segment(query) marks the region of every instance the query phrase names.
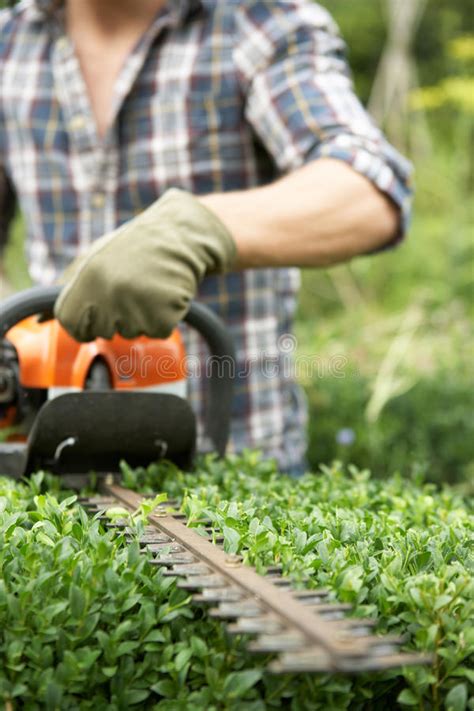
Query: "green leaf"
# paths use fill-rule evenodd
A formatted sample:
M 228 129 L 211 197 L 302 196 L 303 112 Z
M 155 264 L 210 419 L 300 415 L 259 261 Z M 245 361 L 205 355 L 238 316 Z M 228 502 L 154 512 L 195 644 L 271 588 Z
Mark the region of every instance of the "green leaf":
M 429 551 L 425 551 L 423 552 L 418 554 L 416 558 L 416 564 L 419 569 L 422 568 L 426 567 L 431 560 L 432 559 L 431 552 Z
M 191 658 L 192 654 L 192 649 L 187 648 L 180 651 L 176 656 L 174 661 L 176 670 L 178 672 L 182 670 Z
M 73 495 L 69 497 L 68 497 L 61 502 L 60 508 L 63 510 L 71 507 L 77 500 L 77 495 Z
M 144 639 L 145 644 L 146 643 L 151 642 L 166 642 L 166 639 L 164 635 L 160 630 L 156 629 L 148 633 Z
M 419 700 L 415 694 L 409 689 L 404 689 L 398 696 L 397 701 L 401 704 L 408 706 L 415 706 L 419 704 Z
M 466 677 L 470 683 L 474 685 L 474 669 L 470 669 L 464 666 L 459 666 L 449 674 L 453 677 Z
M 128 557 L 128 565 L 131 567 L 135 567 L 140 560 L 141 560 L 141 556 L 139 544 L 135 540 L 129 544 L 127 551 Z
M 46 687 L 45 700 L 46 708 L 50 711 L 55 711 L 60 708 L 63 692 L 62 688 L 56 682 L 50 681 Z
M 134 689 L 126 691 L 126 702 L 130 705 L 134 705 L 138 704 L 147 699 L 150 694 L 150 691 L 146 689 L 140 689 L 132 690 Z
M 208 651 L 208 648 L 206 644 L 202 639 L 192 635 L 191 640 L 191 648 L 194 656 L 201 658 L 205 657 Z
M 114 640 L 118 641 L 119 640 L 125 637 L 129 634 L 131 628 L 133 628 L 133 621 L 130 619 L 126 619 L 118 625 L 114 632 L 113 636 Z
M 174 682 L 170 680 L 163 680 L 151 686 L 151 690 L 157 694 L 166 698 L 174 698 L 176 694 L 176 686 Z
M 450 595 L 444 594 L 436 598 L 435 603 L 433 608 L 434 610 L 438 610 L 448 605 L 452 602 L 452 598 Z
M 114 665 L 116 666 L 102 667 L 100 669 L 101 673 L 103 673 L 107 678 L 111 678 L 115 676 L 117 672 L 118 668 L 118 666 Z
M 39 531 L 36 536 L 38 542 L 39 542 L 49 547 L 54 547 L 55 545 L 54 541 L 42 531 Z
M 357 592 L 361 589 L 363 582 L 362 576 L 364 572 L 362 567 L 360 565 L 356 565 L 349 568 L 344 572 L 340 586 L 342 590 L 353 592 Z
M 130 654 L 132 652 L 137 649 L 141 644 L 137 641 L 126 641 L 121 643 L 117 646 L 116 653 L 117 657 Z
M 24 697 L 28 692 L 28 687 L 23 683 L 18 683 L 13 686 L 13 687 L 10 693 L 10 694 L 12 698 L 19 697 Z
M 463 683 L 458 684 L 451 689 L 447 695 L 445 701 L 445 707 L 446 711 L 464 711 L 467 706 L 467 697 L 468 699 L 467 685 Z
M 228 699 L 235 699 L 243 697 L 262 677 L 262 671 L 258 670 L 250 670 L 246 671 L 243 671 L 231 673 L 226 679 L 224 685 L 224 693 Z
M 422 595 L 421 591 L 416 587 L 412 587 L 409 592 L 413 600 L 414 600 L 418 607 L 424 607 L 425 604 Z
M 79 587 L 72 583 L 69 590 L 69 601 L 70 611 L 73 618 L 79 619 L 83 616 L 85 611 L 86 605 L 86 598 L 84 592 Z
M 378 674 L 368 673 L 357 679 L 327 674 L 259 678 L 266 659 L 249 657 L 240 638 L 228 642 L 221 625 L 204 614 L 161 568 L 147 564 L 137 545 L 130 547 L 121 532 L 109 530 L 79 507 L 62 505 L 69 492 L 59 492 L 59 480 L 45 477 L 40 490 L 0 478 L 0 700 L 11 700 L 15 708 L 45 706 L 47 687 L 51 708 L 101 708 L 105 705 L 134 709 L 153 705 L 162 710 L 259 711 L 290 707 L 300 711 L 316 705 L 322 709 L 429 708 L 436 684 L 439 711 L 460 709 L 474 677 L 470 664 L 474 638 L 470 624 L 473 587 L 469 566 L 471 519 L 461 491 L 445 486 L 442 491 L 408 477 L 385 477 L 382 482 L 354 469 L 347 475 L 341 465 L 328 467 L 316 475 L 293 480 L 276 473 L 274 466 L 252 455 L 205 460 L 189 475 L 163 462 L 148 469 L 131 470 L 130 485 L 149 492 L 167 491 L 171 498 L 182 499 L 188 489 L 184 510 L 196 519 L 208 518 L 219 531 L 225 525 L 230 544 L 244 550 L 245 561 L 261 570 L 280 563 L 298 584 L 310 575 L 311 586 L 327 588 L 332 597 L 356 602 L 354 613 L 379 620 L 379 630 L 405 636 L 408 649 L 438 651 L 440 667 L 415 667 Z M 136 541 L 148 530 L 141 516 L 136 515 Z M 40 534 L 55 544 L 41 542 Z M 143 696 L 151 688 L 153 699 Z M 32 502 L 38 493 L 37 510 Z
M 237 553 L 239 546 L 241 538 L 240 533 L 234 528 L 228 526 L 224 526 L 223 529 L 224 541 L 224 545 L 226 552 L 233 554 Z
M 130 511 L 125 508 L 121 506 L 113 506 L 105 509 L 105 516 L 111 520 L 122 519 L 127 519 L 130 515 Z
M 151 499 L 145 499 L 140 505 L 140 511 L 146 516 L 150 515 L 159 505 L 167 501 L 168 497 L 167 493 L 162 493 L 157 495 Z

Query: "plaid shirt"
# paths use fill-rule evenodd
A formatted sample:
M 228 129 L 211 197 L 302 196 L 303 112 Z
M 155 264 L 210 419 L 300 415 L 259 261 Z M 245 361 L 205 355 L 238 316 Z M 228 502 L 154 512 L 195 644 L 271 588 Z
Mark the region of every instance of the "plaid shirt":
M 330 15 L 318 5 L 304 0 L 174 0 L 156 19 L 129 55 L 116 84 L 112 127 L 102 141 L 98 137 L 85 86 L 70 40 L 65 36 L 61 16 L 48 13 L 49 0 L 24 0 L 16 8 L 0 11 L 0 165 L 14 188 L 27 223 L 27 256 L 32 279 L 45 285 L 53 282 L 66 265 L 100 236 L 142 211 L 172 186 L 198 194 L 245 189 L 264 184 L 317 158 L 332 157 L 346 162 L 390 196 L 407 218 L 410 200 L 409 165 L 385 140 L 354 95 L 345 57 L 345 46 Z M 304 459 L 306 406 L 291 373 L 292 342 L 284 336 L 291 332 L 299 281 L 298 269 L 259 269 L 205 279 L 198 296 L 225 320 L 236 341 L 238 381 L 233 413 L 232 448 L 260 448 L 266 456 L 275 456 L 284 470 L 299 466 Z M 190 399 L 202 415 L 203 381 L 197 377 L 190 377 Z M 188 352 L 205 357 L 198 337 L 187 333 Z

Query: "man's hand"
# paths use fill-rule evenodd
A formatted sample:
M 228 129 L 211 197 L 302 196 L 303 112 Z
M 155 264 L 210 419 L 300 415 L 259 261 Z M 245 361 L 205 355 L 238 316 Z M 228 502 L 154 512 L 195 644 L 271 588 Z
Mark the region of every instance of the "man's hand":
M 55 315 L 67 331 L 77 340 L 83 342 L 99 337 L 111 338 L 116 332 L 129 339 L 142 334 L 157 338 L 167 337 L 186 313 L 200 281 L 208 274 L 223 272 L 232 268 L 236 255 L 235 243 L 229 232 L 216 216 L 191 195 L 173 188 L 141 214 L 112 233 L 100 238 L 79 262 L 73 264 L 66 274 L 66 285 L 55 307 Z

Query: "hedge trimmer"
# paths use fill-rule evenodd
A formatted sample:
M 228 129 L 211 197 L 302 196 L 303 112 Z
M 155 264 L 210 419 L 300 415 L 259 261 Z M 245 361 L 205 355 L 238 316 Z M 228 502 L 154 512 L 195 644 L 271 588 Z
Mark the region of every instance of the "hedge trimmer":
M 196 443 L 195 415 L 184 396 L 185 352 L 178 331 L 162 342 L 143 338 L 128 342 L 119 338 L 82 345 L 72 341 L 51 315 L 60 288 L 35 288 L 8 298 L 0 307 L 0 337 L 3 341 L 0 362 L 0 407 L 4 425 L 26 424 L 26 440 L 0 443 L 0 473 L 20 477 L 41 469 L 82 478 L 91 470 L 107 475 L 99 483 L 100 495 L 79 500 L 89 512 L 133 538 L 133 513 L 143 505 L 143 497 L 115 484 L 122 458 L 135 467 L 165 457 L 186 468 L 192 463 Z M 354 673 L 430 662 L 429 658 L 398 651 L 403 639 L 372 634 L 373 621 L 346 616 L 353 606 L 330 599 L 326 590 L 294 590 L 277 565 L 263 576 L 242 562 L 242 557 L 226 554 L 209 521 L 202 521 L 204 536 L 188 526 L 183 514 L 160 505 L 148 517 L 149 523 L 139 541 L 143 551 L 151 555 L 151 563 L 166 568 L 166 573 L 179 579 L 178 586 L 194 592 L 194 603 L 215 605 L 210 614 L 229 623 L 229 633 L 256 637 L 249 650 L 277 656 L 268 669 L 275 672 L 335 672 Z M 202 305 L 192 304 L 184 321 L 203 336 L 218 367 L 224 358 L 226 367 L 211 368 L 207 416 L 207 433 L 217 454 L 224 455 L 229 432 L 233 381 L 230 366 L 234 357 L 232 341 L 220 319 Z M 121 510 L 121 518 L 111 521 L 107 510 Z M 145 359 L 155 367 L 152 375 L 141 368 Z M 138 360 L 132 369 L 128 360 L 136 348 Z

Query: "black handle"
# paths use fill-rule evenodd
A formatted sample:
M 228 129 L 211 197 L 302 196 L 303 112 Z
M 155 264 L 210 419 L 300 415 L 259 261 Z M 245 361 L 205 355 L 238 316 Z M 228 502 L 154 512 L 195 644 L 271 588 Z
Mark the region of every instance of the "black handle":
M 230 431 L 230 427 L 235 365 L 235 354 L 233 340 L 221 319 L 207 307 L 193 301 L 184 321 L 203 336 L 210 350 L 211 358 L 206 370 L 209 374 L 209 397 L 206 410 L 206 431 L 212 442 L 216 451 L 220 456 L 224 455 Z M 10 296 L 0 304 L 0 340 L 4 337 L 8 330 L 22 320 L 35 314 L 48 313 L 52 314 L 55 302 L 61 291 L 61 286 L 52 286 L 48 287 L 34 287 Z

